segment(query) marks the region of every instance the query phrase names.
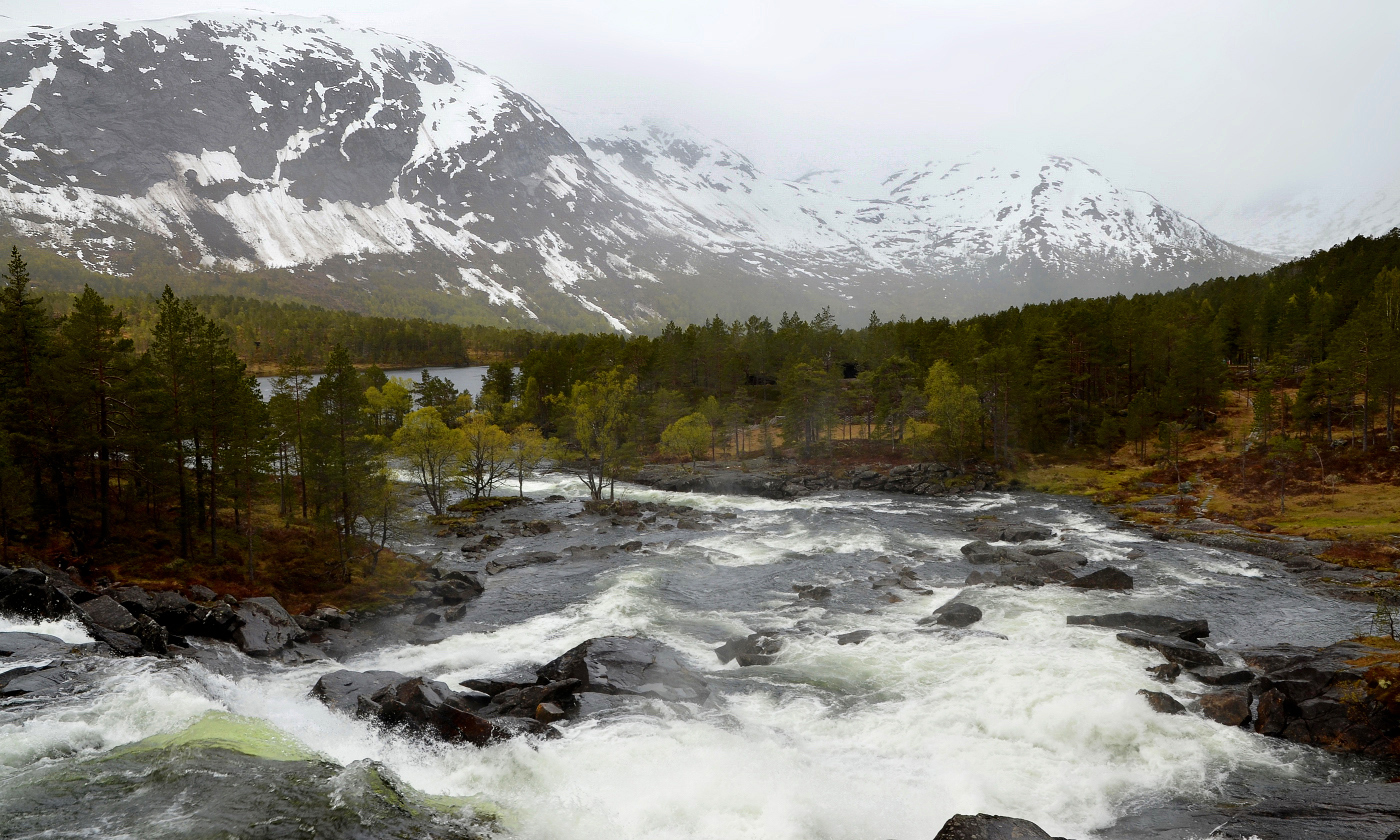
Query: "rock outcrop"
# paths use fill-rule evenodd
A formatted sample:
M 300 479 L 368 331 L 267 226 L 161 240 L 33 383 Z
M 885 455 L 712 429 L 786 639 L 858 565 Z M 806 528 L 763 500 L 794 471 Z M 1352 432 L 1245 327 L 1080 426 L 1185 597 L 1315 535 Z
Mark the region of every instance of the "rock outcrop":
M 579 680 L 579 691 L 612 694 L 649 696 L 668 701 L 702 702 L 710 696 L 709 686 L 682 662 L 677 652 L 657 641 L 641 637 L 608 636 L 585 641 L 539 669 L 538 674 L 541 681 L 552 682 L 573 679 Z
M 1064 840 L 1061 838 L 1054 838 L 1034 823 L 1022 819 L 985 814 L 967 815 L 958 814 L 949 819 L 933 840 Z
M 1132 630 L 1156 636 L 1172 636 L 1188 641 L 1193 642 L 1210 635 L 1209 625 L 1207 621 L 1202 619 L 1181 619 L 1167 616 L 1130 613 L 1113 613 L 1102 615 L 1078 615 L 1068 616 L 1065 622 L 1069 625 L 1081 625 L 1123 630 Z

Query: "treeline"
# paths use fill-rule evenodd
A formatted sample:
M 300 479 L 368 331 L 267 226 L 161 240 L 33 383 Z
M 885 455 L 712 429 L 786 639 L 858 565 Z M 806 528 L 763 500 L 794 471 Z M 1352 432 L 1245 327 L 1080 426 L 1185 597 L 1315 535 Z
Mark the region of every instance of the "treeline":
M 874 317 L 861 330 L 839 328 L 828 310 L 813 316 L 669 326 L 658 336 L 547 334 L 366 319 L 294 306 L 218 298 L 199 306 L 168 291 L 132 317 L 87 288 L 56 314 L 33 292 L 19 251 L 13 251 L 0 304 L 0 529 L 5 534 L 67 533 L 82 546 L 109 540 L 117 523 L 171 531 L 181 557 L 250 564 L 255 545 L 235 540 L 259 514 L 308 523 L 336 537 L 335 573 L 352 575 L 355 557 L 377 557 L 401 520 L 403 505 L 389 465 L 408 468 L 435 511 L 445 512 L 454 485 L 482 497 L 513 478 L 519 485 L 547 452 L 558 466 L 575 471 L 596 499 L 657 453 L 689 460 L 756 453 L 823 458 L 842 446 L 866 447 L 864 455 L 1014 461 L 1019 452 L 1114 452 L 1126 444 L 1178 464 L 1184 436 L 1214 426 L 1228 387 L 1240 390 L 1252 404 L 1255 426 L 1231 443 L 1241 455 L 1266 454 L 1281 471 L 1308 446 L 1352 445 L 1366 456 L 1393 447 L 1400 372 L 1400 229 L 1379 238 L 1360 238 L 1259 275 L 1214 280 L 1171 292 L 1036 304 L 960 321 Z M 354 365 L 392 347 L 409 356 L 454 340 L 458 348 L 491 347 L 498 357 L 476 399 L 425 373 L 415 382 Z M 248 375 L 247 362 L 263 352 L 280 363 L 276 395 L 264 405 Z
M 863 330 L 841 330 L 825 310 L 809 321 L 788 313 L 775 325 L 764 318 L 667 328 L 660 336 L 628 338 L 609 335 L 530 335 L 519 379 L 541 396 L 528 419 L 549 431 L 555 430 L 554 399 L 612 369 L 635 379 L 629 437 L 642 449 L 658 444 L 669 425 L 689 415 L 700 415 L 711 430 L 712 444 L 736 452 L 750 440 L 773 440 L 769 426 L 781 426 L 783 439 L 798 452 L 810 455 L 850 436 L 889 441 L 953 459 L 983 456 L 1009 463 L 1016 452 L 1113 451 L 1130 441 L 1139 454 L 1172 449 L 1182 434 L 1214 425 L 1228 386 L 1240 389 L 1254 408 L 1258 426 L 1234 444 L 1242 451 L 1288 450 L 1297 440 L 1332 445 L 1354 441 L 1364 451 L 1394 445 L 1396 390 L 1400 383 L 1400 229 L 1378 238 L 1363 237 L 1257 275 L 1217 279 L 1176 291 L 1030 305 L 954 322 L 944 319 L 881 321 L 873 315 Z
M 142 309 L 144 346 L 136 345 L 131 317 L 88 286 L 56 311 L 31 289 L 29 270 L 18 249 L 12 250 L 0 292 L 0 560 L 20 550 L 43 557 L 56 552 L 80 559 L 119 544 L 168 534 L 174 561 L 240 569 L 253 584 L 260 550 L 286 555 L 288 537 L 320 551 L 324 577 L 342 582 L 371 574 L 411 511 L 393 469 L 409 468 L 436 513 L 446 513 L 449 489 L 460 486 L 479 499 L 513 476 L 521 483 L 545 455 L 545 441 L 535 429 L 514 419 L 510 364 L 494 364 L 478 401 L 424 370 L 417 382 L 388 378 L 376 365 L 359 371 L 345 345 L 317 348 L 323 359 L 319 380 L 296 349 L 281 365 L 273 396 L 266 402 L 237 349 L 236 330 L 167 288 L 149 311 Z M 307 542 L 282 528 L 293 523 L 316 535 Z M 237 307 L 233 321 L 249 312 L 286 310 Z M 509 435 L 492 421 L 511 417 Z

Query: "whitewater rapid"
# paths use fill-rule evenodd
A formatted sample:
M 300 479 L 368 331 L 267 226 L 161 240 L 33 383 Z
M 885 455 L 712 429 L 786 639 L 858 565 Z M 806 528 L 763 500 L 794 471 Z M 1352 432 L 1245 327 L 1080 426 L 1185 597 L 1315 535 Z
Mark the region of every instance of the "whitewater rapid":
M 1256 783 L 1366 776 L 1366 767 L 1192 715 L 1158 715 L 1136 692 L 1162 689 L 1144 671 L 1161 657 L 1117 642 L 1111 632 L 1064 624 L 1068 614 L 1132 611 L 1209 618 L 1213 644 L 1324 644 L 1365 629 L 1365 607 L 1315 597 L 1260 559 L 1196 546 L 1156 543 L 1081 500 L 995 493 L 946 501 L 842 491 L 794 501 L 665 493 L 628 485 L 618 497 L 691 505 L 704 512 L 738 514 L 704 531 L 651 534 L 647 552 L 517 569 L 492 577 L 456 633 L 431 644 L 397 643 L 368 650 L 342 662 L 221 669 L 190 659 L 103 660 L 84 689 L 48 702 L 0 704 L 0 837 L 49 837 L 183 837 L 198 801 L 122 815 L 130 796 L 94 812 L 75 802 L 70 820 L 47 823 L 33 816 L 38 803 L 63 799 L 66 780 L 116 760 L 138 786 L 157 760 L 176 777 L 160 783 L 179 793 L 181 772 L 197 773 L 218 749 L 220 779 L 271 801 L 292 794 L 266 770 L 303 762 L 333 812 L 364 766 L 374 766 L 422 806 L 481 831 L 530 840 L 855 839 L 929 840 L 953 813 L 1000 813 L 1030 819 L 1057 836 L 1085 838 L 1140 808 L 1209 798 Z M 648 635 L 676 648 L 716 691 L 703 707 L 653 702 L 561 725 L 562 739 L 516 740 L 486 748 L 420 743 L 333 712 L 307 694 L 320 675 L 339 668 L 392 670 L 446 681 L 524 674 L 590 637 Z M 1126 594 L 1064 588 L 961 587 L 966 521 L 987 514 L 1051 525 L 1064 546 L 1130 572 L 1137 584 Z M 725 639 L 761 629 L 787 630 L 786 644 L 773 666 L 722 665 L 712 650 Z M 916 621 L 958 594 L 985 615 L 967 632 L 920 627 Z M 911 565 L 931 594 L 872 588 L 869 578 Z M 599 544 L 617 544 L 637 536 L 581 516 L 568 526 Z M 31 625 L 0 620 L 0 630 L 21 629 L 86 640 L 78 624 Z M 564 476 L 526 485 L 533 497 L 578 491 Z M 829 602 L 799 601 L 793 583 L 827 584 L 835 594 Z M 454 541 L 424 539 L 406 548 L 428 555 L 453 548 Z M 840 645 L 838 634 L 874 630 L 863 644 Z

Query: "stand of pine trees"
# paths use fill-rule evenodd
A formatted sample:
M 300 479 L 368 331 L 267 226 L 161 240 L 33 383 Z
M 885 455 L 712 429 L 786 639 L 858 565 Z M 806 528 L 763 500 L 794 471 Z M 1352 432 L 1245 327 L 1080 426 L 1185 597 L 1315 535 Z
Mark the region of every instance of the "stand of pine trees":
M 235 567 L 252 579 L 258 536 L 254 525 L 265 504 L 277 501 L 286 522 L 300 518 L 335 548 L 323 561 L 332 579 L 350 580 L 356 559 L 370 553 L 368 510 L 387 481 L 366 410 L 366 380 L 339 345 L 329 349 L 321 382 L 295 389 L 293 410 L 275 418 L 233 346 L 227 329 L 166 289 L 158 302 L 144 351 L 137 354 L 125 316 L 88 287 L 58 317 L 31 291 L 27 266 L 16 248 L 11 253 L 0 295 L 0 542 L 7 557 L 20 544 L 42 552 L 57 538 L 75 558 L 99 554 L 116 543 L 166 534 L 176 559 L 203 567 Z M 302 496 L 299 509 L 286 502 L 293 494 Z

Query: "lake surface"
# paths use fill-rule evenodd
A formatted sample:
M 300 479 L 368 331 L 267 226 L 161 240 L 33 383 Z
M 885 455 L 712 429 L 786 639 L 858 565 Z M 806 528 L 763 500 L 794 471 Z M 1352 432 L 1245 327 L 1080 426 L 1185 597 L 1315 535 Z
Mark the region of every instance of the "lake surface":
M 1160 656 L 1116 642 L 1112 631 L 1066 625 L 1065 615 L 1129 611 L 1210 619 L 1213 645 L 1325 644 L 1367 628 L 1368 607 L 1320 597 L 1259 558 L 1189 544 L 1155 542 L 1082 499 L 991 493 L 945 500 L 844 490 L 790 501 L 619 488 L 620 497 L 693 505 L 711 530 L 639 530 L 578 513 L 580 501 L 543 501 L 552 494 L 580 495 L 576 479 L 554 475 L 525 485 L 539 503 L 504 515 L 560 521 L 563 531 L 506 542 L 499 554 L 644 541 L 642 553 L 602 552 L 481 577 L 487 588 L 459 622 L 428 631 L 406 616 L 381 620 L 385 640 L 338 661 L 284 667 L 203 656 L 199 659 L 99 660 L 90 688 L 52 700 L 0 706 L 0 837 L 268 838 L 515 837 L 530 840 L 929 840 L 952 813 L 999 813 L 1033 820 L 1055 836 L 1108 838 L 1124 816 L 1174 803 L 1220 803 L 1269 785 L 1384 778 L 1386 768 L 1222 726 L 1195 715 L 1158 715 L 1136 692 L 1145 688 L 1189 696 L 1190 678 L 1165 688 L 1146 674 Z M 621 710 L 560 724 L 562 739 L 516 740 L 485 748 L 427 743 L 334 713 L 307 694 L 320 675 L 338 668 L 387 669 L 446 681 L 521 675 L 591 637 L 632 634 L 651 636 L 675 647 L 715 692 L 703 706 L 642 701 Z M 1131 573 L 1136 588 L 1123 594 L 1065 588 L 963 587 L 972 567 L 959 552 L 972 517 L 990 515 L 1051 525 L 1057 544 Z M 758 630 L 781 632 L 786 644 L 772 665 L 743 668 L 717 660 L 716 645 Z M 954 596 L 980 607 L 985 618 L 965 632 L 916 623 Z M 457 555 L 462 539 L 421 536 L 403 549 L 429 558 Z M 903 566 L 910 567 L 929 594 L 871 584 Z M 797 599 L 793 584 L 829 585 L 834 595 L 822 603 Z M 841 645 L 836 636 L 858 630 L 874 631 L 863 644 Z M 80 642 L 82 629 L 59 622 L 44 627 Z M 1164 828 L 1151 837 L 1184 840 L 1200 835 Z
M 465 391 L 471 393 L 474 398 L 480 395 L 482 383 L 488 370 L 487 366 L 469 366 L 465 367 L 431 367 L 383 371 L 390 377 L 400 377 L 417 382 L 421 376 L 421 372 L 425 369 L 432 375 L 446 379 L 453 384 L 459 393 Z M 277 377 L 273 376 L 257 377 L 258 384 L 264 401 L 270 399 L 274 390 Z M 321 380 L 321 374 L 312 374 L 313 383 Z

